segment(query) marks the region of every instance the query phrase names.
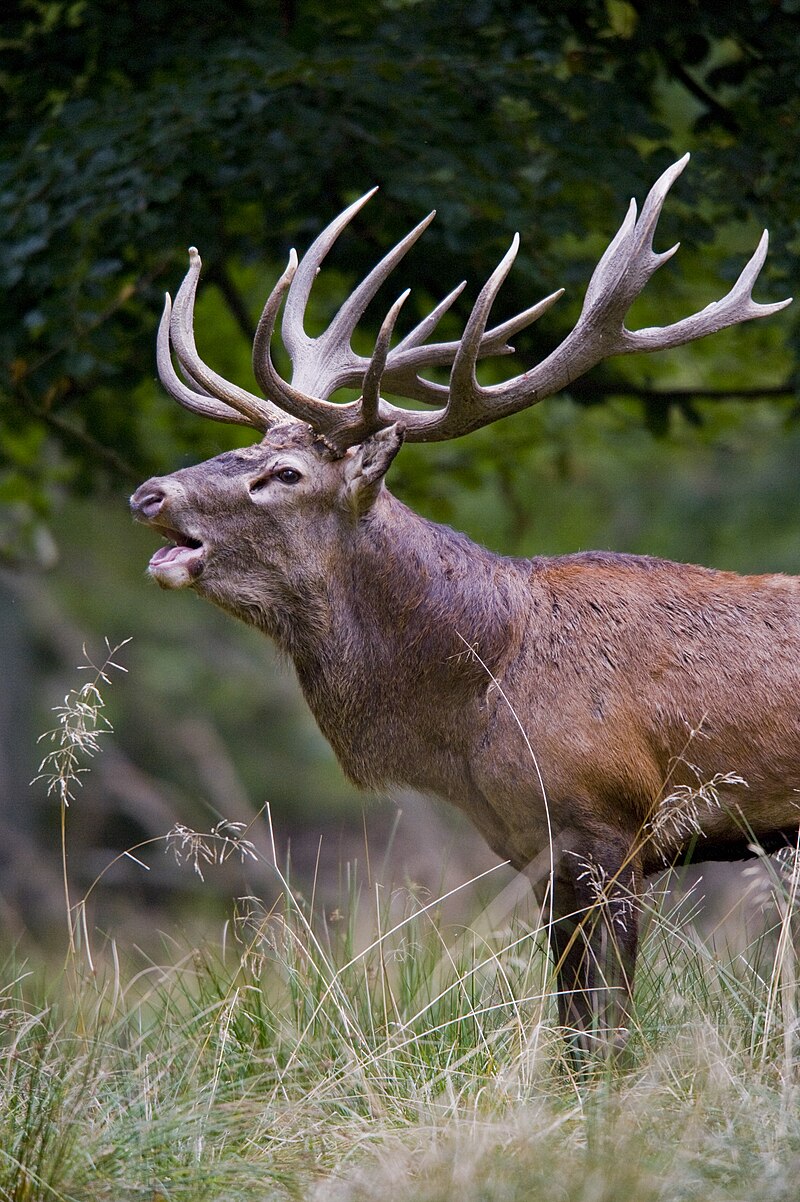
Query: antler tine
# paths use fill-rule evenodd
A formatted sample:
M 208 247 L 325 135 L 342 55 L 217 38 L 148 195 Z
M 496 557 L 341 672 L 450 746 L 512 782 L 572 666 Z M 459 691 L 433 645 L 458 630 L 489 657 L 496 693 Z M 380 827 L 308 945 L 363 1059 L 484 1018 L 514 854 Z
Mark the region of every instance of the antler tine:
M 451 406 L 456 398 L 460 407 L 466 398 L 472 399 L 475 382 L 475 367 L 481 342 L 492 306 L 498 292 L 509 272 L 517 255 L 520 241 L 519 234 L 515 233 L 510 247 L 480 292 L 464 331 L 458 351 L 453 363 L 450 380 Z
M 342 306 L 332 321 L 326 336 L 334 341 L 347 339 L 348 343 L 357 323 L 381 285 L 418 240 L 435 218 L 436 213 L 434 209 L 421 221 L 375 265 Z
M 275 406 L 227 381 L 206 365 L 197 352 L 193 331 L 193 313 L 196 290 L 202 263 L 199 253 L 195 247 L 189 247 L 190 265 L 176 297 L 169 328 L 171 341 L 179 359 L 193 380 L 206 390 L 208 394 L 236 410 L 246 419 L 246 423 L 264 432 L 277 421 L 284 420 L 284 415 Z
M 678 160 L 664 171 L 650 189 L 643 205 L 641 215 L 636 225 L 636 231 L 642 245 L 652 252 L 652 239 L 668 193 L 674 183 L 684 171 L 690 160 L 690 155 L 688 151 Z M 670 255 L 675 251 L 671 250 L 663 253 Z
M 296 252 L 293 247 L 290 252 L 287 266 L 269 294 L 261 314 L 255 333 L 252 354 L 252 366 L 255 377 L 262 390 L 267 394 L 282 395 L 282 390 L 290 387 L 278 374 L 274 366 L 271 355 L 271 344 L 278 312 L 284 297 L 298 269 L 298 260 Z
M 287 300 L 282 330 L 282 339 L 291 358 L 305 345 L 311 341 L 304 331 L 303 320 L 311 290 L 320 266 L 342 232 L 354 217 L 367 203 L 378 190 L 375 186 L 353 203 L 335 218 L 318 236 L 306 252 L 296 268 L 291 290 Z
M 210 394 L 197 383 L 183 365 L 178 360 L 178 370 L 183 380 L 192 392 L 200 396 L 210 397 Z
M 280 306 L 299 268 L 296 252 L 292 248 L 287 267 L 269 295 L 257 327 L 253 349 L 253 369 L 259 386 L 279 404 L 281 409 L 320 432 L 326 430 L 331 424 L 356 418 L 358 407 L 356 401 L 345 405 L 334 404 L 324 399 L 308 395 L 283 379 L 275 367 L 271 354 L 271 345 L 275 323 Z
M 514 348 L 506 345 L 508 339 L 535 322 L 555 304 L 564 293 L 565 288 L 559 288 L 554 292 L 515 316 L 488 331 L 484 334 L 479 347 L 477 358 L 481 358 L 488 354 L 499 355 L 514 353 Z
M 413 229 L 377 263 L 351 294 L 323 333 L 312 340 L 303 330 L 303 317 L 308 297 L 308 272 L 304 256 L 288 294 L 282 326 L 282 338 L 293 364 L 292 385 L 309 395 L 326 399 L 339 387 L 362 377 L 367 362 L 352 350 L 350 343 L 356 325 L 379 288 L 428 227 L 436 214 L 431 213 Z M 332 223 L 337 227 L 329 237 L 330 225 L 323 235 L 326 253 L 343 227 L 341 223 Z M 319 238 L 310 251 L 313 265 L 320 261 Z M 353 214 L 348 209 L 348 221 Z
M 655 253 L 652 244 L 654 233 L 669 189 L 685 168 L 690 158 L 687 154 L 662 173 L 648 193 L 637 221 L 636 201 L 632 200 L 623 223 L 593 272 L 585 297 L 581 318 L 586 317 L 594 309 L 602 309 L 611 322 L 611 305 L 613 312 L 623 318 L 634 299 L 657 269 L 677 252 L 679 243 L 663 253 Z
M 361 401 L 361 417 L 365 429 L 370 432 L 380 427 L 381 423 L 379 417 L 381 383 L 388 356 L 391 338 L 398 315 L 410 293 L 410 289 L 406 289 L 395 302 L 387 314 L 382 324 L 368 369 L 365 373 Z
M 788 298 L 782 301 L 765 304 L 752 301 L 752 289 L 766 259 L 769 243 L 769 233 L 765 228 L 755 252 L 741 273 L 739 278 L 729 294 L 748 302 L 748 308 L 753 316 L 767 316 L 784 308 L 791 303 L 792 298 Z
M 212 395 L 195 380 L 182 362 L 178 359 L 178 369 L 184 381 L 192 391 L 202 396 L 210 397 Z
M 446 312 L 450 309 L 455 301 L 461 294 L 466 286 L 466 281 L 462 281 L 425 316 L 395 347 L 395 353 L 420 347 L 433 332 Z
M 160 381 L 169 395 L 187 409 L 195 413 L 218 421 L 235 424 L 248 425 L 253 424 L 238 411 L 214 399 L 207 393 L 199 391 L 195 381 L 188 374 L 192 386 L 188 386 L 178 377 L 173 365 L 170 349 L 170 322 L 172 307 L 170 295 L 166 293 L 164 309 L 159 326 L 157 340 L 157 369 Z

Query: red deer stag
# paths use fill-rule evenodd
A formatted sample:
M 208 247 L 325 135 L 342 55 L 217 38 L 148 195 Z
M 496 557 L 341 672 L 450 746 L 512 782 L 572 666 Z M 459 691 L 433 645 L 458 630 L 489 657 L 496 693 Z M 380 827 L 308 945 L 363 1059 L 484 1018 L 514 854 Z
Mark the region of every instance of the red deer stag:
M 254 342 L 254 371 L 268 401 L 225 381 L 199 358 L 193 334 L 193 305 L 201 264 L 196 249 L 172 310 L 168 296 L 158 338 L 158 370 L 167 392 L 195 414 L 258 429 L 263 441 L 141 485 L 131 500 L 134 515 L 169 541 L 150 559 L 149 574 L 165 589 L 188 587 L 271 637 L 293 659 L 306 699 L 347 775 L 362 788 L 402 784 L 446 799 L 467 813 L 496 853 L 530 875 L 545 908 L 557 978 L 560 1021 L 586 1045 L 603 1029 L 623 1035 L 637 944 L 637 896 L 643 876 L 678 858 L 744 858 L 755 841 L 768 851 L 796 838 L 800 814 L 800 581 L 779 575 L 747 577 L 635 555 L 593 552 L 527 560 L 501 557 L 410 511 L 384 487 L 384 475 L 403 442 L 454 439 L 540 401 L 609 356 L 674 347 L 743 321 L 772 314 L 788 303 L 756 304 L 750 294 L 766 255 L 767 234 L 729 294 L 700 312 L 663 328 L 627 330 L 624 316 L 652 274 L 677 250 L 654 253 L 652 238 L 667 191 L 685 166 L 688 155 L 660 176 L 638 217 L 635 201 L 591 277 L 579 321 L 560 345 L 538 365 L 504 383 L 482 387 L 474 374 L 477 359 L 510 351 L 506 340 L 549 309 L 561 292 L 487 331 L 489 310 L 517 252 L 517 238 L 482 290 L 458 342 L 429 342 L 437 323 L 461 290 L 457 288 L 391 349 L 391 337 L 405 292 L 389 311 L 368 360 L 351 350 L 352 332 L 375 292 L 429 224 L 432 213 L 387 254 L 355 289 L 324 332 L 314 339 L 304 331 L 304 312 L 319 265 L 371 192 L 335 219 L 298 264 L 295 253 L 266 303 Z M 290 384 L 279 376 L 269 351 L 276 318 L 285 297 L 282 337 L 293 367 Z M 381 391 L 426 403 L 433 408 L 408 410 L 387 402 Z M 342 385 L 360 389 L 359 400 L 333 404 L 328 398 Z M 449 364 L 449 386 L 428 381 L 420 372 Z

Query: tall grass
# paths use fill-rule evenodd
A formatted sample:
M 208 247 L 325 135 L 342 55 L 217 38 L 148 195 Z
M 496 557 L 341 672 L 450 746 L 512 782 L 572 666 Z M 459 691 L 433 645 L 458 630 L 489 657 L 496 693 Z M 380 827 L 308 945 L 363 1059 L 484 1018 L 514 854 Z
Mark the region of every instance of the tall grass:
M 555 1198 L 582 1199 L 796 1198 L 800 1153 L 796 1048 L 797 985 L 784 912 L 777 931 L 729 959 L 711 952 L 681 913 L 654 902 L 640 967 L 631 1063 L 625 1070 L 602 1063 L 576 1077 L 564 1056 L 551 997 L 542 992 L 543 952 L 535 913 L 511 913 L 497 926 L 447 927 L 437 902 L 425 904 L 410 891 L 396 891 L 368 905 L 354 869 L 347 894 L 334 911 L 309 908 L 284 877 L 272 909 L 245 898 L 216 940 L 182 952 L 169 945 L 164 963 L 133 968 L 112 944 L 95 950 L 93 973 L 82 960 L 55 980 L 6 966 L 0 1067 L 0 1197 L 11 1199 L 261 1199 L 274 1198 L 443 1200 Z M 796 882 L 776 883 L 788 912 Z
M 797 1061 L 798 985 L 794 948 L 798 866 L 766 863 L 760 878 L 773 915 L 752 943 L 729 949 L 698 938 L 694 923 L 695 898 L 654 890 L 647 900 L 629 1059 L 625 1068 L 600 1059 L 576 1075 L 558 1030 L 540 914 L 511 887 L 459 928 L 445 920 L 447 898 L 425 899 L 412 888 L 385 889 L 345 865 L 342 896 L 334 906 L 302 897 L 273 852 L 273 899 L 241 898 L 218 935 L 190 948 L 165 941 L 163 963 L 137 961 L 134 952 L 98 940 L 88 956 L 87 929 L 73 922 L 87 907 L 70 903 L 72 949 L 61 973 L 9 961 L 2 970 L 0 1076 L 0 1200 L 144 1199 L 148 1202 L 314 1199 L 318 1202 L 506 1202 L 540 1198 L 597 1202 L 798 1198 L 800 1163 Z M 222 823 L 205 836 L 180 827 L 164 837 L 192 871 L 208 872 L 226 855 L 256 855 L 246 831 Z M 477 898 L 486 879 L 464 883 L 462 896 Z

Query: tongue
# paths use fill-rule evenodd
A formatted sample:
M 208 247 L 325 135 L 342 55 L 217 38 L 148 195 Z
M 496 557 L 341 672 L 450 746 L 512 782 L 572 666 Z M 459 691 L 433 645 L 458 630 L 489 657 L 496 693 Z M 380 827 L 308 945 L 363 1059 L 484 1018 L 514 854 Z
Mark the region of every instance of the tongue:
M 193 558 L 197 553 L 197 549 L 187 547 L 179 545 L 168 544 L 160 548 L 155 553 L 150 560 L 150 566 L 154 567 L 168 563 L 178 562 L 184 557 Z
M 202 571 L 203 565 L 203 549 L 170 544 L 159 549 L 150 560 L 148 570 L 150 575 L 162 588 L 171 589 L 183 588 L 192 584 Z

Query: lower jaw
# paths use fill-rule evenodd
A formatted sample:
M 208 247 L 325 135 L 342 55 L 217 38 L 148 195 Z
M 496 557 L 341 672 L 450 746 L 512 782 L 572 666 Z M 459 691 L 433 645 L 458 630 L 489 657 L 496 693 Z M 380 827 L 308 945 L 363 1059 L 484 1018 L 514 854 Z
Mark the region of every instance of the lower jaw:
M 201 574 L 203 569 L 202 560 L 184 562 L 167 562 L 148 566 L 148 574 L 162 589 L 173 590 L 189 587 L 195 583 Z

